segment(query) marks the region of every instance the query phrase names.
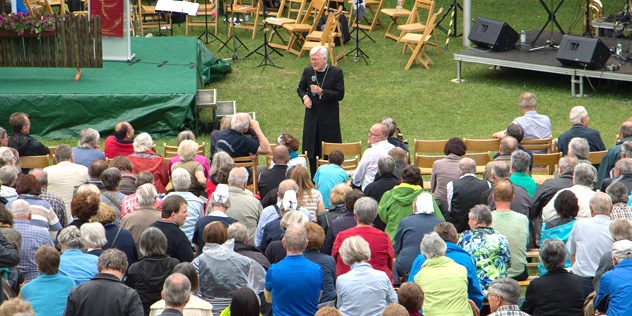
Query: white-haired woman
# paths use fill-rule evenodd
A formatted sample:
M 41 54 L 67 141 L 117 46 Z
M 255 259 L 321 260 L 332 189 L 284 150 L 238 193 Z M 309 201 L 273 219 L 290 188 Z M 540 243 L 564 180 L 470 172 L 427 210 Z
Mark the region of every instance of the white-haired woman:
M 91 163 L 95 160 L 101 160 L 105 161 L 105 154 L 101 151 L 99 147 L 99 143 L 100 135 L 98 131 L 92 128 L 88 128 L 80 131 L 77 147 L 73 147 L 74 162 L 81 165 L 85 166 L 89 168 Z
M 58 236 L 58 240 L 61 246 L 62 254 L 60 258 L 59 273 L 71 277 L 75 282 L 77 286 L 90 280 L 98 273 L 97 266 L 98 257 L 93 255 L 84 253 L 85 244 L 80 231 L 76 226 L 70 225 L 61 231 Z
M 165 188 L 169 181 L 169 176 L 167 168 L 164 163 L 164 158 L 152 151 L 153 141 L 151 137 L 148 133 L 142 133 L 135 137 L 133 144 L 134 152 L 127 157 L 132 163 L 134 167 L 134 173 L 137 174 L 140 172 L 145 170 L 151 172 L 154 177 L 154 184 L 158 193 L 165 193 L 166 189 Z
M 203 196 L 205 191 L 205 187 L 207 180 L 201 163 L 194 160 L 199 146 L 195 141 L 189 140 L 183 140 L 178 147 L 178 153 L 181 161 L 174 163 L 171 167 L 171 172 L 179 168 L 186 170 L 190 174 L 191 180 L 191 189 L 197 192 L 198 190 Z
M 340 249 L 340 254 L 345 264 L 350 265 L 352 270 L 338 277 L 336 284 L 337 300 L 337 306 L 340 312 L 346 316 L 355 316 L 359 315 L 368 316 L 379 316 L 387 305 L 391 303 L 398 303 L 397 295 L 392 286 L 390 278 L 382 271 L 373 269 L 368 262 L 371 256 L 371 252 L 368 242 L 359 236 L 353 236 L 344 240 Z
M 104 226 L 100 223 L 86 223 L 82 225 L 80 229 L 85 245 L 86 249 L 86 253 L 97 256 L 98 257 L 104 251 L 103 247 L 107 242 L 107 240 Z
M 194 161 L 199 162 L 202 166 L 205 178 L 206 177 L 207 179 L 210 175 L 210 166 L 209 159 L 202 155 L 197 154 L 197 149 L 194 157 Z M 177 142 L 178 148 L 183 141 L 186 140 L 196 141 L 195 135 L 189 130 L 186 130 L 179 133 L 177 137 Z M 171 158 L 169 164 L 169 170 L 172 171 L 173 169 L 172 167 L 174 163 L 181 161 L 180 152 L 179 155 Z

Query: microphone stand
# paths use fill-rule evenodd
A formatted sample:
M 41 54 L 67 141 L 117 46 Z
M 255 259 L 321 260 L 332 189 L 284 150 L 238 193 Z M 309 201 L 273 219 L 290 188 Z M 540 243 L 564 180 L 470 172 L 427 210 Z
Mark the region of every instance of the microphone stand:
M 363 0 L 356 0 L 356 24 L 355 29 L 356 33 L 355 42 L 355 48 L 346 55 L 348 56 L 354 53 L 353 61 L 356 62 L 361 58 L 364 60 L 368 67 L 369 64 L 367 59 L 370 57 L 359 47 L 359 33 L 360 29 L 359 24 L 360 20 L 359 19 L 359 10 L 358 10 L 360 3 Z M 371 37 L 367 35 L 373 42 L 375 42 Z
M 233 45 L 233 55 L 231 59 L 235 62 L 235 66 L 238 67 L 238 60 L 240 59 L 238 52 L 239 47 L 242 46 L 247 50 L 250 50 L 246 46 L 237 36 L 235 30 L 235 13 L 233 5 L 234 0 L 230 5 L 231 9 L 231 17 L 230 21 L 231 25 L 230 28 L 231 35 L 227 38 L 226 43 L 228 43 L 232 37 Z M 227 44 L 220 47 L 219 52 L 226 46 L 229 50 Z M 249 59 L 247 58 L 240 58 L 242 59 Z M 239 44 L 236 43 L 239 42 Z
M 226 43 L 220 39 L 213 33 L 211 33 L 208 29 L 208 4 L 209 0 L 206 0 L 204 6 L 205 26 L 205 30 L 198 38 L 198 40 L 200 40 L 205 44 L 210 44 L 208 43 L 218 40 L 222 45 L 226 45 Z M 214 39 L 213 41 L 209 41 L 208 35 L 211 35 Z M 220 15 L 216 14 L 216 19 L 218 19 Z M 218 9 L 219 9 L 217 5 L 216 8 L 216 13 Z M 203 41 L 202 37 L 204 37 Z M 187 19 L 189 18 L 188 16 Z
M 263 56 L 263 61 L 256 67 L 263 67 L 261 74 L 265 69 L 265 67 L 270 66 L 282 69 L 282 67 L 276 66 L 272 61 L 270 57 L 271 54 L 270 51 L 277 53 L 279 56 L 284 57 L 281 53 L 274 48 L 269 45 L 267 37 L 268 25 L 267 21 L 268 15 L 267 17 L 268 11 L 267 7 L 263 1 L 264 0 L 257 0 L 261 3 L 263 10 L 263 18 L 264 24 L 262 28 L 264 32 L 263 43 L 253 51 L 246 55 L 246 58 L 255 53 L 259 54 L 259 55 Z M 260 53 L 259 50 L 263 48 L 264 50 L 264 54 Z

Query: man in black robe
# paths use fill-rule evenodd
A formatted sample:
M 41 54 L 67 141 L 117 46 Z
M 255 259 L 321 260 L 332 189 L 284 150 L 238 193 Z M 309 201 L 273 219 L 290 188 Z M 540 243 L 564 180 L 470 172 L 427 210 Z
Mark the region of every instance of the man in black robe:
M 339 103 L 344 97 L 344 81 L 342 69 L 327 64 L 328 50 L 322 46 L 316 46 L 310 52 L 310 59 L 312 66 L 305 68 L 297 90 L 298 94 L 306 108 L 304 117 L 303 140 L 302 144 L 303 150 L 307 152 L 312 178 L 316 173 L 316 157 L 324 158 L 321 149 L 321 141 L 337 143 L 342 142 L 339 120 Z

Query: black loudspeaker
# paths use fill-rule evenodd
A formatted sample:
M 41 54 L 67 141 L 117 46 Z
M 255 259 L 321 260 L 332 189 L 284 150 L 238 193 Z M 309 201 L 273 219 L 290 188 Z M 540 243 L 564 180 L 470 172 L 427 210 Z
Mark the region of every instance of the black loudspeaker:
M 611 53 L 607 46 L 600 40 L 596 38 L 589 38 L 574 36 L 564 35 L 560 44 L 556 57 L 560 63 L 564 65 L 573 66 L 590 69 L 600 69 L 605 65 L 609 58 Z
M 468 39 L 478 46 L 487 48 L 498 51 L 507 51 L 513 49 L 520 36 L 514 29 L 510 27 L 507 23 L 482 17 L 478 17 L 475 22 L 469 35 Z

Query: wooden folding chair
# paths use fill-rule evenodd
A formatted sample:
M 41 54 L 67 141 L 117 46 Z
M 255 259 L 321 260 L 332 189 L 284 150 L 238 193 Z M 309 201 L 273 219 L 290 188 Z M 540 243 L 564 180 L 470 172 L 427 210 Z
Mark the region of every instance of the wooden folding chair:
M 64 0 L 41 0 L 37 2 L 37 3 L 44 6 L 46 11 L 48 11 L 51 16 L 53 13 L 52 7 L 59 7 L 59 15 L 64 14 L 66 13 Z
M 23 156 L 19 157 L 19 161 L 21 168 L 28 169 L 41 168 L 45 168 L 49 166 L 50 164 L 50 155 L 46 154 L 48 155 L 28 156 Z
M 140 27 L 141 36 L 144 36 L 144 29 L 153 28 L 157 28 L 163 25 L 167 26 L 169 23 L 168 18 L 163 23 L 162 21 L 162 17 L 160 13 L 155 11 L 155 6 L 143 5 L 142 0 L 138 0 L 138 8 L 137 6 L 138 13 L 139 29 Z M 159 23 L 159 19 L 161 22 Z
M 587 160 L 591 163 L 596 165 L 601 163 L 601 162 L 603 158 L 607 152 L 607 150 L 603 151 L 589 152 L 589 155 Z
M 464 143 L 466 144 L 467 152 L 483 152 L 487 151 L 494 152 L 498 151 L 500 144 L 500 139 L 469 139 L 465 138 Z
M 252 28 L 252 39 L 254 40 L 256 36 L 257 29 L 259 26 L 258 22 L 259 20 L 259 16 L 262 11 L 262 2 L 257 0 L 252 0 L 251 4 L 245 4 L 240 0 L 233 0 L 232 5 L 226 6 L 226 12 L 231 13 L 231 17 L 232 21 L 236 21 L 234 19 L 240 15 L 242 16 L 240 24 L 229 23 L 228 36 L 229 38 L 233 33 L 233 28 L 240 28 L 248 30 Z M 244 17 L 248 14 L 255 22 L 247 22 Z
M 548 153 L 552 152 L 551 151 L 552 138 L 550 137 L 548 138 L 540 139 L 522 140 L 520 143 L 525 149 L 533 151 L 534 150 L 544 150 Z M 536 165 L 535 163 L 534 161 L 534 165 Z
M 552 175 L 555 173 L 556 167 L 561 157 L 561 153 L 556 153 L 539 154 L 533 153 L 533 163 L 534 167 L 532 171 L 533 173 L 540 172 L 544 172 L 550 175 Z M 544 168 L 535 168 L 535 166 L 544 166 Z
M 30 15 L 38 14 L 42 14 L 46 11 L 51 15 L 53 14 L 51 9 L 50 6 L 46 7 L 45 5 L 36 4 L 34 0 L 24 0 L 23 2 L 27 9 Z M 33 3 L 30 2 L 33 1 Z
M 344 50 L 344 46 L 342 46 L 342 52 L 340 55 L 336 55 L 335 49 L 334 36 L 338 28 L 339 30 L 339 19 L 342 14 L 342 7 L 339 7 L 337 11 L 329 14 L 325 26 L 324 31 L 314 31 L 307 36 L 299 53 L 298 57 L 302 57 L 305 52 L 309 52 L 313 48 L 320 45 L 325 47 L 328 50 L 332 65 L 337 66 L 337 61 L 341 58 L 346 58 Z M 317 40 L 310 40 L 310 38 L 317 38 Z
M 342 168 L 350 173 L 357 168 L 357 166 L 362 156 L 362 148 L 361 141 L 357 142 L 351 143 L 332 143 L 322 142 L 322 150 L 323 156 L 328 155 L 334 150 L 339 150 L 343 152 L 345 159 L 343 163 Z M 317 163 L 317 167 L 321 166 L 319 165 L 329 164 L 328 160 L 320 159 L 320 157 L 316 157 Z M 351 156 L 349 159 L 346 157 Z
M 286 40 L 281 34 L 280 30 L 284 29 L 291 39 L 292 34 L 289 30 L 283 27 L 283 25 L 290 24 L 295 24 L 300 22 L 305 12 L 305 6 L 306 0 L 297 1 L 295 0 L 282 0 L 276 17 L 270 17 L 265 20 L 272 29 L 268 42 L 271 47 L 287 50 L 288 49 L 289 39 Z M 292 8 L 292 4 L 300 1 L 300 5 L 295 18 L 291 18 L 291 13 L 295 11 Z M 282 44 L 274 43 L 274 37 L 278 37 Z M 283 16 L 283 12 L 286 11 L 287 6 L 287 17 Z
M 384 0 L 364 0 L 364 3 L 367 10 L 367 15 L 364 16 L 362 20 L 368 24 L 359 24 L 360 21 L 356 21 L 356 16 L 354 15 L 355 5 L 352 0 L 348 0 L 349 5 L 350 3 L 351 9 L 349 12 L 350 21 L 352 21 L 351 26 L 357 26 L 362 29 L 365 29 L 372 33 L 375 28 L 378 24 L 382 29 L 386 29 L 386 28 L 379 18 L 380 13 L 384 4 Z M 371 13 L 373 18 L 370 21 L 368 15 L 369 11 Z M 378 7 L 375 9 L 373 8 Z
M 440 8 L 437 12 L 433 14 L 429 22 L 426 26 L 423 34 L 407 33 L 400 41 L 405 43 L 405 47 L 407 46 L 411 48 L 412 52 L 411 56 L 406 64 L 404 69 L 407 70 L 411 67 L 415 60 L 419 61 L 426 69 L 429 69 L 428 64 L 434 64 L 428 55 L 426 54 L 425 49 L 426 45 L 431 37 L 432 32 L 434 32 L 435 24 L 438 15 L 442 13 L 443 8 Z
M 429 175 L 431 174 L 433 165 L 435 161 L 445 158 L 444 156 L 434 155 L 427 155 L 415 154 L 415 158 L 414 163 L 420 170 L 422 175 Z
M 291 35 L 290 39 L 287 46 L 287 51 L 292 53 L 298 56 L 300 52 L 293 47 L 298 46 L 302 47 L 302 46 L 305 41 L 304 32 L 308 34 L 315 30 L 319 20 L 325 9 L 327 2 L 326 0 L 312 0 L 309 6 L 306 10 L 300 22 L 301 23 L 285 24 L 283 26 Z M 308 24 L 309 18 L 313 15 L 312 24 Z
M 189 29 L 195 26 L 206 26 L 206 22 L 204 19 L 204 16 L 208 16 L 208 24 L 209 28 L 213 28 L 214 35 L 217 35 L 218 30 L 219 26 L 219 14 L 216 12 L 218 7 L 216 0 L 193 0 L 194 3 L 200 3 L 199 10 L 198 8 L 197 16 L 202 17 L 203 19 L 194 20 L 194 17 L 187 15 L 186 22 L 185 30 L 185 34 L 188 35 L 189 33 Z M 216 11 L 215 17 L 213 17 L 213 12 Z
M 392 30 L 397 28 L 400 25 L 405 25 L 401 18 L 409 17 L 412 11 L 403 8 L 399 11 L 395 8 L 386 8 L 381 10 L 381 12 L 389 17 L 391 21 L 387 29 L 384 38 L 390 38 L 395 40 L 399 40 L 399 35 L 395 35 L 394 33 L 391 33 Z M 402 0 L 402 8 L 405 4 L 405 0 Z
M 248 185 L 253 188 L 252 192 L 257 195 L 258 189 L 258 174 L 257 170 L 258 164 L 258 156 L 256 156 L 254 160 L 249 156 L 245 156 L 243 157 L 237 157 L 233 158 L 236 167 L 241 167 L 252 168 L 252 185 Z
M 434 12 L 435 6 L 435 1 L 431 0 L 415 0 L 415 4 L 412 9 L 410 14 L 405 24 L 396 26 L 399 31 L 400 29 L 400 34 L 397 40 L 399 43 L 403 37 L 408 33 L 417 33 L 424 32 L 426 27 Z M 437 51 L 437 55 L 440 54 L 437 36 L 435 30 L 433 30 L 434 43 L 430 42 L 429 41 L 428 45 L 435 46 Z M 420 15 L 420 10 L 427 10 L 427 16 L 426 20 L 422 22 Z M 407 45 L 402 50 L 402 54 L 406 53 Z
M 443 155 L 444 151 L 444 147 L 448 140 L 422 140 L 414 139 L 413 152 L 412 150 L 411 154 L 422 153 L 440 153 Z M 443 158 L 443 156 L 440 157 Z
M 464 158 L 469 158 L 473 159 L 476 163 L 476 173 L 479 174 L 483 174 L 486 166 L 491 160 L 491 155 L 490 151 L 485 152 L 481 153 L 469 153 L 469 147 L 468 149 L 468 153 L 467 153 L 461 157 Z
M 337 66 L 337 61 L 342 58 L 346 63 L 346 56 L 343 39 L 343 34 L 341 29 L 340 18 L 341 15 L 345 13 L 342 10 L 342 6 L 339 6 L 337 11 L 334 11 L 334 13 L 340 11 L 335 17 L 336 18 L 335 22 L 335 26 L 334 30 L 332 34 L 332 40 L 335 45 L 335 39 L 339 37 L 340 41 L 341 53 L 336 56 L 335 61 L 332 58 L 332 64 Z M 320 41 L 322 37 L 322 31 L 314 30 L 306 36 L 306 41 Z M 335 52 L 335 49 L 330 52 L 333 53 Z
M 163 143 L 163 157 L 166 158 L 170 158 L 174 157 L 178 155 L 178 146 L 170 146 L 165 143 Z M 197 153 L 198 154 L 204 156 L 205 145 L 204 141 L 199 147 Z

